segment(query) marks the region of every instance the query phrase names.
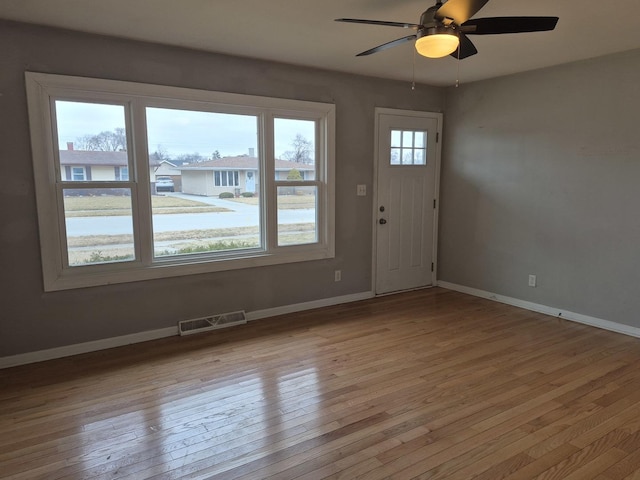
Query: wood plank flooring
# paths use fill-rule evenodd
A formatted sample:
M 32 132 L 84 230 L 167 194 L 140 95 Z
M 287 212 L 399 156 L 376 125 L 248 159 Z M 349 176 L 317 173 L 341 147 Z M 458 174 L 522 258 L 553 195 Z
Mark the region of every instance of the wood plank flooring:
M 0 477 L 11 479 L 305 479 L 483 479 L 640 480 L 640 340 L 437 288 L 273 318 L 238 327 L 187 337 L 177 337 L 0 371 Z

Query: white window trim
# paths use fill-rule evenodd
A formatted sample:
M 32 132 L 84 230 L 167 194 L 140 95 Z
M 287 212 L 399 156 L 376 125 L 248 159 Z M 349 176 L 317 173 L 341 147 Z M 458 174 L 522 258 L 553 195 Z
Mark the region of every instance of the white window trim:
M 66 181 L 86 181 L 87 177 L 86 170 L 86 168 L 82 166 L 71 166 L 70 169 L 71 178 Z M 81 179 L 76 179 L 76 170 L 80 170 L 82 177 Z
M 118 81 L 27 72 L 26 79 L 44 284 L 45 291 L 52 291 L 246 268 L 330 258 L 335 257 L 335 105 L 313 102 L 236 94 Z M 226 255 L 201 255 L 152 260 L 152 237 L 150 215 L 141 212 L 150 212 L 149 175 L 144 163 L 148 157 L 148 147 L 141 139 L 129 139 L 131 150 L 130 180 L 113 184 L 131 189 L 134 212 L 134 228 L 136 239 L 136 261 L 76 267 L 64 267 L 66 252 L 64 214 L 57 190 L 59 173 L 56 172 L 51 103 L 53 98 L 76 99 L 80 101 L 116 101 L 129 105 L 132 131 L 145 132 L 146 128 L 143 112 L 147 106 L 176 106 L 187 108 L 191 105 L 218 111 L 245 109 L 253 114 L 259 111 L 263 130 L 260 147 L 265 195 L 273 200 L 264 202 L 262 213 L 268 250 L 253 250 L 242 253 L 232 252 Z M 273 173 L 273 154 L 272 123 L 275 116 L 317 120 L 318 128 L 318 158 L 325 160 L 319 163 L 318 178 L 314 183 L 318 185 L 318 243 L 277 247 L 276 183 Z M 131 180 L 134 171 L 138 177 Z

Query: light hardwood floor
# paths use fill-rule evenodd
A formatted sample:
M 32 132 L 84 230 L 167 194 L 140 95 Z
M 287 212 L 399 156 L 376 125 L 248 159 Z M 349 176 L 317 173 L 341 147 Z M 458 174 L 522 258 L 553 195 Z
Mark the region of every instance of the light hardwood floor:
M 411 479 L 520 479 L 603 480 L 640 479 L 640 340 L 441 289 L 429 289 L 274 318 L 231 329 L 187 337 L 177 337 L 0 371 L 0 477 L 14 479 L 209 479 Z

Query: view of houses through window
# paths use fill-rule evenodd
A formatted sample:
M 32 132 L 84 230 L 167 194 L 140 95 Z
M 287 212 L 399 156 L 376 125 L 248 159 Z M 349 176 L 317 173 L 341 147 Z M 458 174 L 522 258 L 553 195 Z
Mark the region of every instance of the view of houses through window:
M 121 173 L 129 169 L 129 156 L 127 150 L 125 109 L 123 105 L 55 101 L 59 150 L 59 170 L 63 188 L 64 210 L 67 244 L 68 265 L 78 265 L 101 262 L 105 260 L 129 260 L 134 259 L 132 190 Z M 67 131 L 82 125 L 85 119 L 92 119 L 99 128 L 94 130 L 86 129 L 72 141 L 65 141 Z
M 152 208 L 153 256 L 162 257 L 262 247 L 261 173 L 264 168 L 258 149 L 258 116 L 252 115 L 147 107 L 148 169 Z M 126 105 L 57 100 L 55 104 L 59 152 L 59 169 L 63 190 L 68 266 L 75 266 L 135 260 L 132 195 L 137 192 L 129 172 L 134 171 L 127 134 Z M 318 242 L 317 222 L 316 147 L 316 120 L 274 118 L 274 145 L 276 149 L 273 168 L 276 183 L 277 241 L 282 246 Z
M 290 137 L 288 132 L 296 132 L 295 136 L 290 140 L 290 149 L 283 152 L 282 158 L 275 161 L 275 176 L 277 192 L 278 227 L 278 245 L 292 245 L 302 243 L 312 243 L 318 240 L 317 222 L 316 218 L 318 190 L 313 181 L 316 177 L 315 171 L 316 167 L 315 157 L 316 147 L 315 122 L 296 119 L 275 118 L 274 123 L 275 137 L 285 139 Z M 292 233 L 289 220 L 289 209 L 301 199 L 304 199 L 305 210 L 306 214 L 303 234 Z

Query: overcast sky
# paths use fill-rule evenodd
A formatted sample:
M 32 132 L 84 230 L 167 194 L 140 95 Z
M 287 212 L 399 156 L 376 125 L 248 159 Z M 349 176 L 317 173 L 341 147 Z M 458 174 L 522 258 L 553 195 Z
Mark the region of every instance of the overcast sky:
M 147 122 L 149 151 L 153 152 L 160 148 L 173 157 L 182 154 L 198 153 L 208 159 L 216 149 L 223 156 L 247 155 L 252 148 L 257 155 L 257 118 L 252 116 L 153 108 L 147 108 Z M 57 101 L 56 107 L 59 143 L 61 149 L 65 149 L 68 141 L 78 143 L 78 139 L 87 135 L 94 135 L 104 131 L 112 131 L 125 126 L 124 107 L 115 105 L 106 105 L 75 102 Z M 276 158 L 281 157 L 284 152 L 292 149 L 291 143 L 297 134 L 301 134 L 308 140 L 314 140 L 314 121 L 278 119 L 275 142 Z

